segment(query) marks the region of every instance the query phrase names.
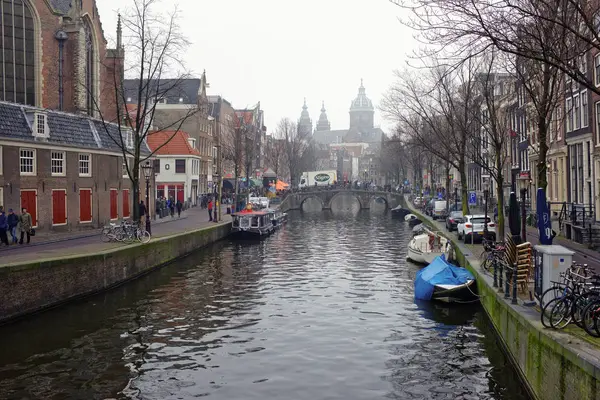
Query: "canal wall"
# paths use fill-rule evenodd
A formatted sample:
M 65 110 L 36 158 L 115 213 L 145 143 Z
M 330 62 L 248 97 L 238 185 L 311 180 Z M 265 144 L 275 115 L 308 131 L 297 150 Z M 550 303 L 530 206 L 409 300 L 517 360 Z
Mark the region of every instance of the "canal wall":
M 4 322 L 76 299 L 109 289 L 191 253 L 200 248 L 225 238 L 230 232 L 231 224 L 225 223 L 218 225 L 155 239 L 145 244 L 137 244 L 89 254 L 21 263 L 0 267 L 0 324 Z
M 464 244 L 458 241 L 454 235 L 445 235 L 453 242 L 457 261 L 475 275 L 481 303 L 493 324 L 500 341 L 516 368 L 530 394 L 534 399 L 545 400 L 563 399 L 568 400 L 600 400 L 600 342 L 590 337 L 580 336 L 571 333 L 544 328 L 540 321 L 540 312 L 521 303 L 511 305 L 511 299 L 505 299 L 503 291 L 493 288 L 493 278 L 481 272 L 479 261 Z M 433 229 L 440 230 L 431 220 L 413 209 L 413 213 Z

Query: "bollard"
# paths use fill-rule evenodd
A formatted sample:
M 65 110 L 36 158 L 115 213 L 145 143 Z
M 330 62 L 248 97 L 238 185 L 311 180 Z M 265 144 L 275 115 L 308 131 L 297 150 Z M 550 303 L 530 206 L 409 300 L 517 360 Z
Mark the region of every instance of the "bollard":
M 510 298 L 510 292 L 509 283 L 512 277 L 512 271 L 509 271 L 508 268 L 505 272 L 505 279 L 504 298 L 506 299 Z
M 513 272 L 513 279 L 512 298 L 512 304 L 517 304 L 517 265 L 515 262 Z
M 493 265 L 493 287 L 496 288 L 498 287 L 497 267 L 497 262 L 498 261 L 494 260 Z
M 503 274 L 504 270 L 503 265 L 502 263 L 499 267 L 498 276 L 499 281 L 498 284 L 498 292 L 502 292 L 503 290 Z

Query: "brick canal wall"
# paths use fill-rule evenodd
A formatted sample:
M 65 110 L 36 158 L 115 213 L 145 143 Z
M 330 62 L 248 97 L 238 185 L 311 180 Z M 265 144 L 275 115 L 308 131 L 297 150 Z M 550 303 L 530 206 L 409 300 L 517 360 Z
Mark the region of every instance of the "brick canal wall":
M 222 224 L 153 240 L 146 244 L 137 244 L 92 254 L 18 264 L 0 268 L 0 323 L 75 299 L 109 289 L 175 260 L 203 247 L 229 236 L 231 224 Z
M 541 324 L 539 311 L 521 304 L 514 305 L 493 287 L 492 277 L 482 274 L 478 260 L 472 256 L 468 247 L 458 241 L 454 235 L 445 235 L 453 241 L 457 260 L 461 266 L 468 268 L 476 277 L 480 300 L 495 329 L 500 342 L 511 359 L 532 397 L 541 400 L 567 399 L 571 400 L 600 400 L 600 341 L 584 336 L 580 336 L 545 328 Z M 435 230 L 440 230 L 426 217 L 413 210 L 413 213 Z

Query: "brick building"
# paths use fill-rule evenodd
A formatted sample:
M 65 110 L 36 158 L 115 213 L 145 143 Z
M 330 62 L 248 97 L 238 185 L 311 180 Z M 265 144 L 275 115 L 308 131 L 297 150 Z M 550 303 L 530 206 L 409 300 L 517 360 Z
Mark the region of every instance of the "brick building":
M 95 0 L 12 0 L 0 2 L 0 47 L 0 191 L 0 205 L 17 210 L 22 206 L 29 209 L 34 219 L 34 225 L 41 230 L 72 230 L 99 226 L 110 220 L 129 217 L 133 212 L 133 189 L 124 169 L 122 150 L 114 141 L 122 134 L 116 125 L 109 123 L 116 117 L 114 74 L 121 79 L 124 52 L 121 42 L 121 29 L 118 25 L 116 49 L 108 49 Z M 130 134 L 124 137 L 126 143 L 132 143 Z M 96 118 L 102 116 L 106 124 Z

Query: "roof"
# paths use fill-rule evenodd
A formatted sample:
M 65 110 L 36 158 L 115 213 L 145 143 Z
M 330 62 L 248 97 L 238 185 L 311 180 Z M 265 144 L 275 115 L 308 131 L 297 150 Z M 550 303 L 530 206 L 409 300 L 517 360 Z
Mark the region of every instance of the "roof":
M 53 10 L 57 13 L 62 14 L 67 14 L 71 8 L 71 4 L 72 0 L 48 0 L 48 2 Z
M 339 143 L 380 143 L 383 133 L 383 131 L 379 128 L 373 128 L 366 131 L 360 131 L 356 129 L 320 131 L 315 131 L 313 134 L 313 138 L 317 143 L 329 145 Z
M 192 79 L 155 79 L 148 81 L 144 80 L 145 91 L 149 91 L 150 95 L 158 94 L 167 100 L 167 104 L 198 104 L 198 98 L 201 87 L 201 78 L 194 78 Z M 124 84 L 125 96 L 128 103 L 138 103 L 139 79 L 125 79 Z M 142 94 L 144 100 L 148 95 Z
M 0 102 L 0 138 L 25 142 L 54 144 L 63 147 L 70 147 L 113 151 L 122 154 L 119 136 L 126 130 L 120 131 L 118 125 L 111 123 L 105 123 L 100 120 L 92 118 L 86 115 L 68 113 L 38 108 L 14 103 Z M 45 114 L 50 136 L 46 138 L 34 137 L 31 126 L 36 112 Z M 148 148 L 143 145 L 142 154 L 149 154 Z
M 152 151 L 158 149 L 155 154 L 158 155 L 185 155 L 200 156 L 199 150 L 191 146 L 189 142 L 190 137 L 188 133 L 181 131 L 161 131 L 150 133 L 147 138 L 148 144 Z M 168 143 L 159 149 L 158 148 L 165 143 Z

